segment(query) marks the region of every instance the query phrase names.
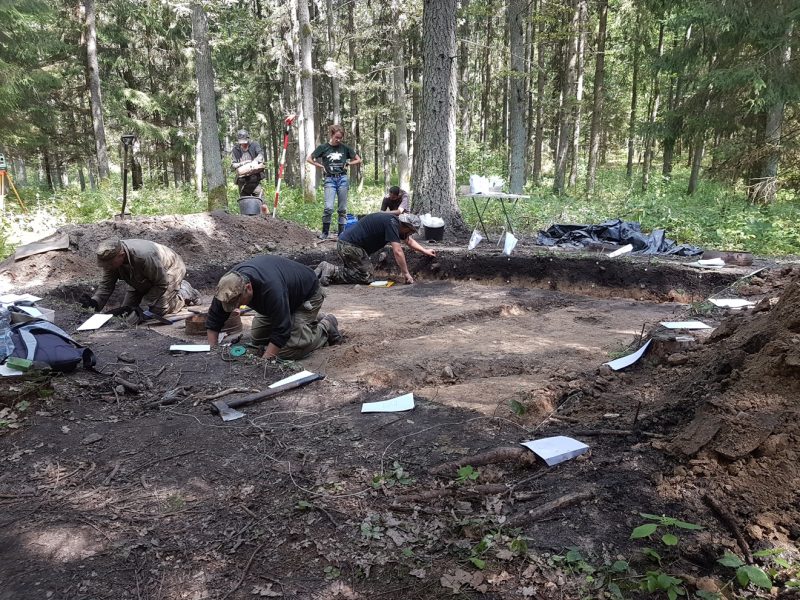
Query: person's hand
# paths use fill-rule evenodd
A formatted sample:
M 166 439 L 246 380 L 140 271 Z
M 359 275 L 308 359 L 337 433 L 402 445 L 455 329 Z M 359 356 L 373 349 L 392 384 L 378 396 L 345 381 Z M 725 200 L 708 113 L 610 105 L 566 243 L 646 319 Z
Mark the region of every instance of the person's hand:
M 111 314 L 113 316 L 124 316 L 136 311 L 135 310 L 135 307 L 129 306 L 121 306 L 114 309 L 106 311 L 107 314 Z
M 434 257 L 436 256 L 436 252 L 437 251 L 428 249 L 425 253 L 425 254 L 430 257 Z
M 277 355 L 270 353 L 269 350 L 265 350 L 262 356 L 262 358 L 269 360 L 275 360 L 277 357 Z
M 413 278 L 409 272 L 407 272 L 403 274 L 405 281 L 406 284 L 411 284 L 415 283 Z
M 88 309 L 90 308 L 96 311 L 99 309 L 98 303 L 91 297 L 87 294 L 82 294 L 78 301 L 83 308 Z

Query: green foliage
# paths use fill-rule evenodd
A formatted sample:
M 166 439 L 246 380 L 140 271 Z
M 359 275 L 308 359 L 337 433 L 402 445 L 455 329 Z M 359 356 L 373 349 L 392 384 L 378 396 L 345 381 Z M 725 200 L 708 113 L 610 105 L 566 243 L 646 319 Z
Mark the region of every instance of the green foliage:
M 398 485 L 412 485 L 415 481 L 404 469 L 399 462 L 394 461 L 392 468 L 387 473 L 374 475 L 372 482 L 372 487 L 376 489 L 383 487 L 389 488 Z
M 654 593 L 662 591 L 665 592 L 669 600 L 675 600 L 680 596 L 686 596 L 686 589 L 682 586 L 683 580 L 666 574 L 660 571 L 648 571 L 641 585 L 642 590 L 647 592 Z
M 480 475 L 480 472 L 469 465 L 467 465 L 458 469 L 456 479 L 456 483 L 465 483 L 472 482 L 478 479 Z
M 772 577 L 761 568 L 755 565 L 747 565 L 737 556 L 730 552 L 726 551 L 723 557 L 717 561 L 724 566 L 736 569 L 736 579 L 740 586 L 744 588 L 752 583 L 756 587 L 764 589 L 771 589 L 773 584 L 772 579 L 778 571 L 772 571 Z M 754 556 L 775 558 L 775 551 L 767 550 L 754 553 Z M 781 559 L 783 565 L 790 568 L 790 564 L 786 560 Z M 777 553 L 783 552 L 778 549 Z
M 662 515 L 656 515 L 644 513 L 640 513 L 641 517 L 654 522 L 642 524 L 633 529 L 630 538 L 635 539 L 649 538 L 660 529 L 663 531 L 661 538 L 662 543 L 666 546 L 671 547 L 677 546 L 679 542 L 679 537 L 670 531 L 670 529 L 695 530 L 700 530 L 704 528 L 698 525 Z M 660 563 L 660 555 L 656 558 Z

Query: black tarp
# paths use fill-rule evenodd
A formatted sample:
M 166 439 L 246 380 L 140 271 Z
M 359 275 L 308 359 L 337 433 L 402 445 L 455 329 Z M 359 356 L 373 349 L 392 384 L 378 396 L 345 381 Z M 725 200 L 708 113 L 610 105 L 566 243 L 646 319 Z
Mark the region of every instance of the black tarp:
M 638 222 L 630 222 L 614 219 L 593 225 L 565 224 L 556 224 L 544 231 L 539 232 L 537 244 L 547 246 L 571 247 L 579 249 L 596 243 L 613 243 L 621 245 L 632 244 L 634 253 L 643 254 L 662 254 L 684 256 L 693 256 L 702 254 L 703 250 L 697 247 L 683 244 L 679 245 L 665 236 L 665 230 L 657 229 L 648 234 L 642 233 L 641 226 Z

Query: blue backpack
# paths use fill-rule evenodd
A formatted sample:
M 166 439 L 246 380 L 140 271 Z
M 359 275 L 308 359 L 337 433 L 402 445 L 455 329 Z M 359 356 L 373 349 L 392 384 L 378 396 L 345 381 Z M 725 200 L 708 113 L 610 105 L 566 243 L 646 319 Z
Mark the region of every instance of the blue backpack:
M 63 330 L 50 322 L 40 319 L 36 319 L 27 322 L 11 325 L 11 337 L 15 347 L 12 356 L 26 359 L 47 364 L 53 370 L 65 373 L 74 371 L 81 362 L 84 368 L 91 369 L 97 363 L 93 352 L 75 341 Z

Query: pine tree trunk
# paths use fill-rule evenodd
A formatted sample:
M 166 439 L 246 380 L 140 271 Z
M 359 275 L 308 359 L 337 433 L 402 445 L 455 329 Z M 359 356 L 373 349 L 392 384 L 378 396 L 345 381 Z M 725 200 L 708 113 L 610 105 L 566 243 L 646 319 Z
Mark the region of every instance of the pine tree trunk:
M 703 133 L 697 135 L 693 143 L 693 149 L 691 171 L 687 192 L 688 195 L 692 195 L 696 191 L 699 180 L 699 175 L 702 163 L 704 152 L 704 142 Z
M 84 4 L 86 24 L 86 40 L 88 83 L 90 95 L 91 110 L 98 168 L 100 179 L 106 179 L 109 175 L 109 163 L 102 106 L 101 84 L 97 51 L 97 42 L 95 4 L 94 0 L 84 0 Z
M 608 0 L 600 0 L 598 8 L 599 14 L 599 21 L 596 45 L 595 73 L 594 78 L 593 101 L 590 135 L 586 190 L 588 194 L 592 194 L 595 186 L 600 145 L 603 110 L 603 103 L 605 68 L 605 53 L 608 7 Z
M 660 97 L 659 76 L 659 70 L 657 65 L 654 70 L 653 77 L 651 105 L 648 121 L 648 129 L 645 144 L 645 150 L 642 174 L 642 190 L 645 191 L 648 189 L 652 159 L 654 151 L 654 128 L 658 113 Z M 658 55 L 659 59 L 663 56 L 665 24 L 662 20 L 659 30 Z
M 574 116 L 574 126 L 572 138 L 571 159 L 571 165 L 569 181 L 570 187 L 574 187 L 577 182 L 579 163 L 579 157 L 584 80 L 586 42 L 586 33 L 588 18 L 588 11 L 587 0 L 578 0 L 578 7 L 579 13 L 578 26 L 580 33 L 578 40 L 576 93 Z
M 459 49 L 458 69 L 459 95 L 459 111 L 461 115 L 461 134 L 465 139 L 469 138 L 470 128 L 470 116 L 471 112 L 470 107 L 471 96 L 469 64 L 470 50 L 468 43 L 470 35 L 470 26 L 471 20 L 466 16 L 469 9 L 470 0 L 462 0 L 460 4 L 461 11 L 464 16 L 458 32 L 458 36 L 460 40 Z
M 198 94 L 195 101 L 195 117 L 197 136 L 195 146 L 194 184 L 198 197 L 202 197 L 203 185 L 203 161 L 202 138 L 201 127 L 202 121 L 200 107 L 200 99 Z
M 537 79 L 536 120 L 534 146 L 533 169 L 532 176 L 535 186 L 540 183 L 542 168 L 542 155 L 544 132 L 544 113 L 546 76 L 545 45 L 544 39 L 546 30 L 545 21 L 542 17 L 544 10 L 545 0 L 539 0 L 539 16 L 540 14 L 537 50 Z
M 631 99 L 629 118 L 628 137 L 628 152 L 626 170 L 626 175 L 629 179 L 632 177 L 633 169 L 636 117 L 638 98 L 639 60 L 639 41 L 638 37 L 641 19 L 640 18 L 640 13 L 637 12 L 636 23 L 633 35 L 632 45 L 633 57 L 632 82 Z
M 348 36 L 348 54 L 352 75 L 351 76 L 350 109 L 351 129 L 350 140 L 354 149 L 360 153 L 360 121 L 358 95 L 354 79 L 354 76 L 357 71 L 357 60 L 356 41 L 353 36 Z M 351 181 L 355 181 L 360 192 L 363 188 L 363 164 L 359 164 L 354 167 L 351 167 L 350 176 Z M 348 18 L 348 31 L 354 31 L 354 2 L 347 2 Z
M 396 138 L 396 156 L 398 175 L 398 184 L 403 191 L 409 189 L 411 175 L 409 165 L 406 102 L 405 79 L 405 61 L 402 35 L 398 33 L 392 37 L 393 63 L 393 102 Z M 401 20 L 400 9 L 395 7 L 394 16 L 394 22 L 398 24 Z
M 573 118 L 575 113 L 573 105 L 575 94 L 576 73 L 579 33 L 578 29 L 579 13 L 579 6 L 577 0 L 570 0 L 571 18 L 569 30 L 571 32 L 566 54 L 562 90 L 563 105 L 561 121 L 559 125 L 559 134 L 553 188 L 553 192 L 559 196 L 565 192 L 566 171 L 568 162 L 570 143 L 574 125 Z
M 332 0 L 326 0 L 326 14 L 328 41 L 328 49 L 329 59 L 333 62 L 336 55 L 335 44 L 335 25 L 333 4 Z M 333 122 L 337 124 L 341 122 L 340 89 L 338 78 L 335 73 L 330 73 Z
M 483 65 L 483 73 L 481 107 L 481 135 L 480 140 L 483 145 L 487 145 L 489 133 L 490 108 L 489 101 L 490 97 L 489 94 L 491 87 L 491 69 L 490 52 L 492 43 L 493 29 L 492 1 L 487 2 L 487 25 L 486 34 L 484 42 Z
M 299 30 L 301 68 L 300 77 L 303 114 L 300 126 L 302 130 L 306 154 L 312 152 L 315 146 L 314 96 L 313 83 L 312 50 L 313 34 L 310 23 L 308 0 L 297 0 L 297 14 Z M 315 201 L 315 168 L 305 161 L 305 156 L 301 156 L 301 163 L 305 171 L 305 176 L 303 182 L 303 195 L 306 202 L 311 203 Z
M 457 99 L 456 35 L 456 12 L 457 0 L 424 0 L 423 19 L 423 83 L 421 121 L 421 141 L 419 145 L 420 177 L 413 200 L 413 211 L 420 213 L 430 213 L 442 217 L 451 231 L 463 231 L 465 228 L 456 199 L 456 138 L 455 134 Z
M 192 15 L 192 33 L 195 49 L 196 74 L 200 108 L 200 129 L 202 142 L 203 164 L 207 187 L 208 203 L 208 211 L 228 208 L 226 184 L 223 172 L 221 154 L 219 146 L 219 133 L 213 71 L 206 16 L 201 4 L 196 2 L 191 5 Z
M 525 70 L 525 58 L 526 50 L 524 36 L 524 27 L 527 10 L 527 0 L 510 0 L 507 11 L 510 59 L 509 94 L 509 192 L 516 194 L 521 194 L 525 184 L 526 166 L 526 154 L 528 134 L 526 117 L 527 109 L 527 95 L 526 84 L 528 76 Z

